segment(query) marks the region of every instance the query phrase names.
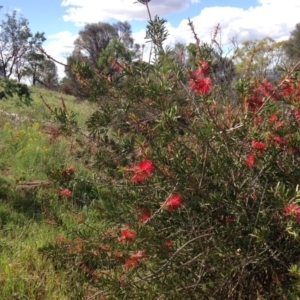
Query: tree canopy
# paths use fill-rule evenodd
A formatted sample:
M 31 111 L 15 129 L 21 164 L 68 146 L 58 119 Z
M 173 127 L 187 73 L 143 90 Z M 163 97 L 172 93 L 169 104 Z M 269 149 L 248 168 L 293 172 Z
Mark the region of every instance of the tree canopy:
M 88 59 L 93 65 L 93 66 L 97 67 L 98 63 L 99 56 L 103 49 L 105 49 L 110 43 L 112 39 L 118 37 L 118 33 L 116 28 L 108 23 L 97 23 L 87 24 L 84 29 L 79 32 L 79 37 L 75 41 L 74 46 L 75 44 L 75 53 L 84 57 Z
M 260 40 L 250 40 L 243 42 L 241 46 L 235 49 L 235 51 L 233 55 L 233 59 L 236 66 L 236 72 L 241 75 L 247 73 L 253 75 L 257 78 L 267 77 L 276 78 L 278 77 L 278 67 L 285 65 L 286 61 L 285 54 L 283 48 L 283 42 L 277 42 L 269 37 L 267 37 Z
M 118 72 L 118 68 L 114 61 L 124 60 L 129 63 L 135 56 L 139 49 L 138 45 L 134 45 L 134 41 L 132 37 L 131 27 L 128 22 L 118 22 L 114 24 L 100 22 L 88 24 L 79 32 L 79 36 L 74 43 L 74 50 L 67 60 L 67 66 L 65 70 L 67 78 L 64 81 L 64 85 L 63 90 L 81 97 L 84 97 L 84 92 L 80 86 L 80 81 L 73 71 L 74 67 L 79 64 L 84 64 L 86 68 L 86 73 L 93 69 L 93 70 L 101 73 L 107 77 L 115 72 Z M 94 76 L 91 73 L 90 76 Z
M 33 35 L 29 27 L 29 23 L 27 19 L 22 16 L 17 17 L 17 13 L 18 12 L 14 11 L 10 14 L 5 14 L 6 19 L 1 21 L 0 44 L 0 61 L 1 75 L 5 78 L 10 78 L 14 73 L 19 81 L 22 77 L 21 73 L 24 66 L 24 62 L 28 53 L 37 50 L 37 47 L 41 46 L 46 39 L 43 33 L 38 32 Z
M 295 28 L 291 33 L 289 40 L 286 41 L 284 45 L 285 50 L 288 57 L 291 61 L 294 61 L 299 60 L 300 56 L 300 23 L 296 24 Z

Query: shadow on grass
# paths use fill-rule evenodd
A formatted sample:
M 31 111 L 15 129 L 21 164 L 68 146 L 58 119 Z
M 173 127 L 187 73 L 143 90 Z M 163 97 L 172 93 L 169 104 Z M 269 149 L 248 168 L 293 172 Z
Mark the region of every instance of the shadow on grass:
M 40 221 L 45 218 L 45 205 L 36 191 L 20 191 L 11 189 L 8 193 L 3 193 L 3 190 L 0 191 L 0 228 L 4 226 L 9 223 L 12 223 L 16 225 L 21 225 L 28 220 Z
M 29 219 L 40 220 L 43 216 L 44 211 L 42 203 L 39 200 L 36 196 L 36 193 L 32 192 L 27 192 L 25 193 L 22 191 L 14 194 L 10 201 L 11 206 L 14 211 L 24 216 Z

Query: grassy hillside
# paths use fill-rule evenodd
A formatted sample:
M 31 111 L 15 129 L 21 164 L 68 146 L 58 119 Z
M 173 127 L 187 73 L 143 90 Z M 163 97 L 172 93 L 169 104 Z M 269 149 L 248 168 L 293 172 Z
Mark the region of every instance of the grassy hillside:
M 92 105 L 85 102 L 77 103 L 74 98 L 40 88 L 32 87 L 32 105 L 27 107 L 19 102 L 17 98 L 2 99 L 0 103 L 1 116 L 0 121 L 0 259 L 0 299 L 71 299 L 65 283 L 66 274 L 58 271 L 46 260 L 42 253 L 38 253 L 38 248 L 55 240 L 64 233 L 62 229 L 57 227 L 55 214 L 61 214 L 60 207 L 65 204 L 59 192 L 64 188 L 48 179 L 47 173 L 73 166 L 77 173 L 89 177 L 89 166 L 90 162 L 87 155 L 88 147 L 82 136 L 65 136 L 54 121 L 50 110 L 46 107 L 41 98 L 53 109 L 62 107 L 61 99 L 63 98 L 68 111 L 79 113 L 76 119 L 80 127 L 84 128 L 84 120 L 93 110 Z M 83 212 L 76 212 L 70 220 L 70 227 L 76 220 L 76 215 Z M 65 229 L 65 235 L 69 229 Z

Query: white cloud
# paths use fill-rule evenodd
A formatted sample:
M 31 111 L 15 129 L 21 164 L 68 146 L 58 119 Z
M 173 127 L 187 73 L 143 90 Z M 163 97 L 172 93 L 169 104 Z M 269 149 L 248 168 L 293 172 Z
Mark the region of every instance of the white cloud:
M 299 17 L 300 13 L 300 0 L 257 0 L 257 4 L 247 9 L 225 6 L 215 6 L 203 8 L 199 14 L 191 19 L 193 22 L 196 32 L 200 40 L 204 42 L 210 42 L 217 24 L 220 24 L 221 30 L 221 39 L 222 45 L 228 47 L 233 39 L 240 43 L 246 40 L 260 39 L 268 36 L 276 40 L 284 40 L 289 38 L 290 33 L 300 21 Z M 99 1 L 96 5 L 94 0 L 63 0 L 62 5 L 66 7 L 67 12 L 63 20 L 72 22 L 77 25 L 102 21 L 107 21 L 112 18 L 123 21 L 140 20 L 147 20 L 148 16 L 145 6 L 139 3 L 133 4 L 135 0 L 119 0 Z M 46 49 L 53 57 L 59 60 L 65 61 L 64 53 L 71 53 L 73 49 L 73 42 L 76 37 L 69 32 L 63 32 L 48 37 L 48 45 Z M 152 16 L 157 15 L 162 16 L 186 10 L 190 4 L 200 2 L 197 0 L 154 0 L 149 3 Z M 194 41 L 193 35 L 188 25 L 188 20 L 184 19 L 176 27 L 167 22 L 166 26 L 169 31 L 169 36 L 165 44 L 173 45 L 177 42 L 181 42 L 187 44 Z M 150 51 L 150 44 L 145 42 L 145 30 L 132 33 L 136 43 L 142 44 L 146 44 L 144 52 L 144 60 L 148 58 Z M 61 74 L 63 74 L 63 68 L 59 66 Z
M 247 40 L 260 39 L 268 36 L 278 41 L 288 39 L 291 32 L 299 21 L 300 9 L 300 0 L 259 0 L 260 5 L 246 9 L 234 7 L 208 7 L 203 9 L 198 16 L 191 18 L 198 36 L 201 41 L 206 42 L 210 42 L 216 26 L 220 23 L 221 31 L 221 41 L 224 46 L 230 45 L 233 38 L 239 43 Z M 169 27 L 170 36 L 167 42 L 173 43 L 177 41 L 181 41 L 185 43 L 194 42 L 194 39 L 186 19 L 181 21 L 178 27 Z
M 269 36 L 276 40 L 283 40 L 288 38 L 290 33 L 294 28 L 296 23 L 299 22 L 300 8 L 300 0 L 257 0 L 257 5 L 246 9 L 236 7 L 222 6 L 207 7 L 202 10 L 198 16 L 192 18 L 197 34 L 202 41 L 209 42 L 216 26 L 220 24 L 222 35 L 222 43 L 225 45 L 230 43 L 233 38 L 240 42 L 249 39 L 258 39 Z M 64 16 L 64 21 L 69 21 L 81 26 L 87 23 L 103 21 L 107 21 L 112 18 L 122 21 L 141 20 L 147 20 L 148 18 L 146 7 L 140 3 L 133 4 L 135 0 L 121 0 L 99 1 L 96 5 L 94 0 L 63 0 L 61 5 L 67 7 L 67 12 Z M 193 3 L 199 3 L 200 0 L 162 0 L 160 1 L 150 1 L 149 4 L 152 15 L 167 15 L 185 10 Z M 169 25 L 170 36 L 167 42 L 173 43 L 177 41 L 186 42 L 193 42 L 191 31 L 187 24 L 189 20 L 182 20 L 176 28 Z M 136 39 L 136 42 L 144 43 L 144 37 L 141 39 Z M 139 36 L 140 32 L 134 35 Z
M 81 26 L 86 23 L 90 23 L 102 21 L 107 21 L 112 18 L 122 21 L 141 20 L 148 20 L 148 15 L 146 6 L 140 3 L 134 4 L 135 0 L 119 0 L 99 1 L 96 4 L 94 0 L 63 0 L 61 5 L 67 7 L 67 14 L 63 16 L 63 20 L 74 22 L 77 26 Z M 151 15 L 165 15 L 186 10 L 189 6 L 189 0 L 166 0 L 162 1 L 153 1 L 148 3 L 151 10 Z
M 73 35 L 71 32 L 67 31 L 63 31 L 65 32 L 60 32 L 56 34 L 51 35 L 47 37 L 47 44 L 44 48 L 44 49 L 48 55 L 49 55 L 56 60 L 64 64 L 66 64 L 66 59 L 72 52 L 74 48 L 74 42 L 78 35 Z M 57 65 L 59 77 L 62 78 L 65 76 L 64 70 L 64 66 L 60 64 L 55 64 Z

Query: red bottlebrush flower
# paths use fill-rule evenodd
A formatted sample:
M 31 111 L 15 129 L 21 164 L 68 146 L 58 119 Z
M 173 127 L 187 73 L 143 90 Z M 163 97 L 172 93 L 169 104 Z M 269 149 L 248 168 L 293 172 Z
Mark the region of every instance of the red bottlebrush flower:
M 167 240 L 166 239 L 165 244 L 167 247 L 172 247 L 173 243 L 171 240 Z
M 195 80 L 200 78 L 204 78 L 203 77 L 204 74 L 202 69 L 198 69 L 191 74 L 191 78 L 195 79 Z
M 298 119 L 300 119 L 300 111 L 296 109 L 295 108 L 292 112 L 294 116 Z
M 256 163 L 256 160 L 254 155 L 251 151 L 247 156 L 244 161 L 246 164 L 250 169 L 253 168 Z
M 292 82 L 290 79 L 286 79 L 282 85 L 282 96 L 287 97 L 292 97 L 293 100 L 299 101 L 300 99 L 300 89 L 299 80 L 297 81 Z
M 190 86 L 196 94 L 205 95 L 209 93 L 212 89 L 212 81 L 210 77 L 204 77 L 206 78 L 191 79 L 190 84 Z
M 226 216 L 225 218 L 225 222 L 228 223 L 235 222 L 236 219 L 235 218 L 230 216 Z
M 190 81 L 190 86 L 195 93 L 197 94 L 204 95 L 208 94 L 212 89 L 213 88 L 212 81 L 210 77 L 204 77 L 204 76 L 207 72 L 209 70 L 209 66 L 207 62 L 205 61 L 200 61 L 199 64 L 199 68 L 190 75 L 191 80 Z
M 271 97 L 272 99 L 276 101 L 279 99 L 275 93 L 275 87 L 269 82 L 265 79 L 259 84 L 259 86 L 258 87 L 261 93 L 266 97 L 272 96 Z
M 130 269 L 131 268 L 136 267 L 137 264 L 139 260 L 145 257 L 145 252 L 143 251 L 138 251 L 134 253 L 130 256 L 130 258 L 125 260 L 125 269 L 126 271 Z
M 284 215 L 287 216 L 295 216 L 297 222 L 300 222 L 300 206 L 295 203 L 292 203 L 288 205 L 289 206 L 284 207 Z
M 191 74 L 191 78 L 196 79 L 203 78 L 207 73 L 209 69 L 209 65 L 207 61 L 202 60 L 198 62 L 199 68 L 193 72 Z
M 250 110 L 254 112 L 258 110 L 261 107 L 263 103 L 263 101 L 262 97 L 256 95 L 249 97 L 247 100 L 248 105 Z
M 126 228 L 121 229 L 121 236 L 119 238 L 119 242 L 123 242 L 127 241 L 129 242 L 133 242 L 133 241 L 136 237 L 136 232 L 130 229 L 129 226 L 124 227 Z
M 268 119 L 269 123 L 272 123 L 277 121 L 278 119 L 278 112 L 276 112 L 272 114 Z
M 72 192 L 68 189 L 63 189 L 65 190 L 60 191 L 60 194 L 61 196 L 70 197 L 72 196 Z
M 282 86 L 282 96 L 289 96 L 294 94 L 294 89 L 292 83 L 290 79 L 286 79 L 288 80 L 285 80 Z
M 260 151 L 262 151 L 266 150 L 267 147 L 265 143 L 264 142 L 256 141 L 252 141 L 252 145 L 251 143 L 252 148 L 256 149 Z
M 132 182 L 140 182 L 147 178 L 153 171 L 154 167 L 154 163 L 149 160 L 145 160 L 141 162 L 136 166 L 132 169 L 131 169 L 134 173 L 134 174 L 131 179 Z
M 145 210 L 144 210 L 142 214 L 139 218 L 139 222 L 144 222 L 148 220 L 151 216 L 151 211 L 147 209 Z
M 255 125 L 256 124 L 259 124 L 263 122 L 263 117 L 261 116 L 256 116 L 254 120 Z
M 145 257 L 146 255 L 145 256 L 145 251 L 136 251 L 136 252 L 132 254 L 130 258 L 135 259 L 140 259 Z
M 68 168 L 68 172 L 71 173 L 75 173 L 75 169 L 74 166 L 72 166 Z
M 285 138 L 283 138 L 279 136 L 274 136 L 273 139 L 277 144 L 282 145 L 286 143 L 287 141 L 287 139 Z
M 131 268 L 137 267 L 136 266 L 138 262 L 138 260 L 133 258 L 128 258 L 130 259 L 126 259 L 125 262 L 125 270 L 127 271 Z
M 292 203 L 288 205 L 289 206 L 284 207 L 284 212 L 285 216 L 293 215 L 299 212 L 300 210 L 299 204 L 298 206 L 296 203 Z
M 171 194 L 162 207 L 167 210 L 171 212 L 175 210 L 180 207 L 183 203 L 182 196 L 181 194 L 175 193 L 176 194 Z
M 154 166 L 153 162 L 152 162 L 149 160 L 145 160 L 141 162 L 140 162 L 137 167 L 134 168 L 134 171 L 137 172 L 145 172 L 146 174 L 150 174 L 153 170 Z
M 275 123 L 275 128 L 277 129 L 281 127 L 283 127 L 287 124 L 283 121 L 279 121 Z
M 194 72 L 195 75 L 197 76 L 201 76 L 205 75 L 208 71 L 209 69 L 209 65 L 207 61 L 203 60 L 202 59 L 199 63 L 199 69 Z
M 65 168 L 62 172 L 65 174 L 69 175 L 70 174 L 74 174 L 75 172 L 75 168 L 72 166 L 68 167 L 70 168 Z

